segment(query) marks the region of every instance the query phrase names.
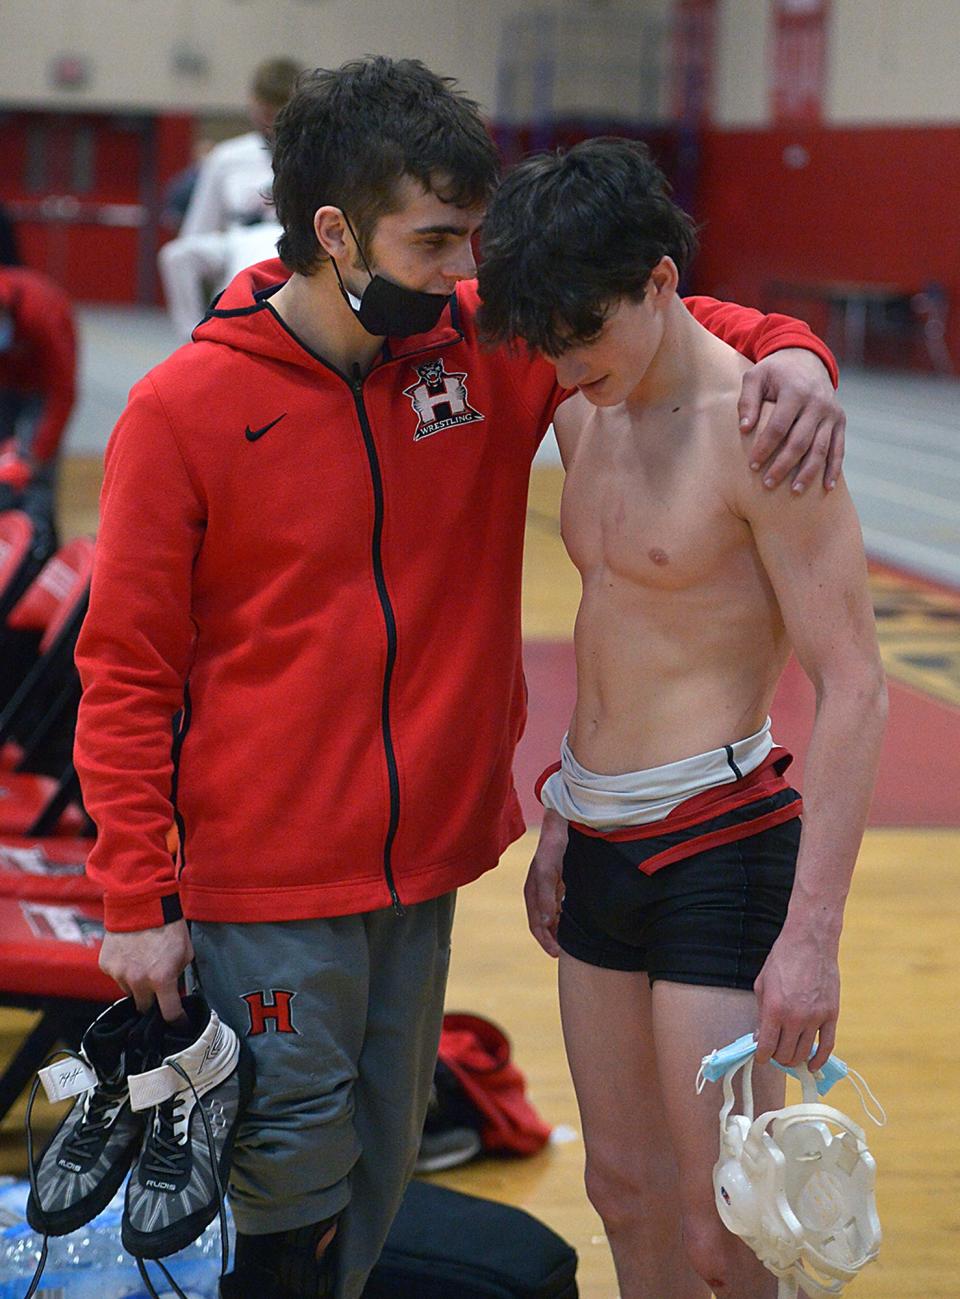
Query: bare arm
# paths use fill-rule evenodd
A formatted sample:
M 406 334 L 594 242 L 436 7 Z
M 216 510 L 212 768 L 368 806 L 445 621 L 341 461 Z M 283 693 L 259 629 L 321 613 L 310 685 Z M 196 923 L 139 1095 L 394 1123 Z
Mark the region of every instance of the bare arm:
M 580 435 L 586 422 L 590 417 L 592 409 L 580 393 L 576 392 L 560 405 L 554 415 L 553 425 L 562 464 L 565 471 L 569 470 L 573 460 Z
M 811 1066 L 819 1069 L 833 1048 L 839 1009 L 838 953 L 844 906 L 870 804 L 886 713 L 886 694 L 868 589 L 862 541 L 854 508 L 842 480 L 833 494 L 813 490 L 800 500 L 783 501 L 781 493 L 764 491 L 753 477 L 743 491 L 742 504 L 797 657 L 816 689 L 816 713 L 804 780 L 804 819 L 796 875 L 785 924 L 755 984 L 759 1007 L 758 1059 L 794 1065 L 806 1060 L 818 1042 Z

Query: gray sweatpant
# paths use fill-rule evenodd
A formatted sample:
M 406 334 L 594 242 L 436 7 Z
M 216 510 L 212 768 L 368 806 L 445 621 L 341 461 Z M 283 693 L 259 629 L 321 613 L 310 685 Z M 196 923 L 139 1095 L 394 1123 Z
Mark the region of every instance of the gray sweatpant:
M 230 1200 L 238 1230 L 255 1236 L 305 1226 L 342 1212 L 338 1232 L 338 1299 L 356 1299 L 377 1259 L 413 1168 L 429 1096 L 441 1027 L 455 893 L 409 907 L 402 917 L 390 909 L 350 916 L 292 922 L 236 924 L 192 922 L 191 932 L 202 989 L 215 1011 L 243 1037 L 256 1059 L 257 1087 L 237 1137 L 230 1177 Z

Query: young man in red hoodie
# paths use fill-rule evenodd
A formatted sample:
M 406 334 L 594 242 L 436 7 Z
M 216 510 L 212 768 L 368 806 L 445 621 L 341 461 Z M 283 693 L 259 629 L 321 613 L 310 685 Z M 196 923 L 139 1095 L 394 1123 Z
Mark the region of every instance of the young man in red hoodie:
M 381 1247 L 415 1159 L 438 1044 L 455 890 L 490 868 L 523 827 L 510 769 L 525 714 L 520 638 L 520 573 L 528 476 L 533 453 L 565 395 L 548 363 L 508 349 L 485 350 L 478 339 L 472 242 L 497 179 L 497 158 L 474 105 L 418 63 L 376 58 L 307 77 L 277 122 L 274 196 L 284 232 L 278 261 L 256 266 L 231 284 L 188 344 L 138 383 L 109 445 L 91 606 L 77 652 L 85 689 L 76 739 L 85 802 L 100 831 L 88 869 L 104 886 L 107 931 L 101 963 L 144 1011 L 155 999 L 168 1022 L 181 1015 L 176 980 L 194 954 L 205 996 L 255 1054 L 258 1083 L 234 1151 L 230 1185 L 238 1233 L 235 1270 L 222 1284 L 223 1296 L 358 1296 Z M 830 389 L 831 357 L 800 323 L 699 299 L 690 310 L 754 361 L 786 348 L 752 372 L 742 406 L 752 424 L 763 394 L 780 400 L 752 459 L 776 482 L 800 462 L 799 488 L 837 474 L 843 421 Z M 189 1147 L 190 1123 L 170 1124 L 172 1146 Z M 166 847 L 171 818 L 180 830 L 176 861 Z M 171 718 L 182 715 L 171 753 Z

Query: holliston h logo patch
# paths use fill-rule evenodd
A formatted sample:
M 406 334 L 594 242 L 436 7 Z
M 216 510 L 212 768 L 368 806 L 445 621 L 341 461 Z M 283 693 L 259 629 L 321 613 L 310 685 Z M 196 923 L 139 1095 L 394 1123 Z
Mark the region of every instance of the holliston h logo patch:
M 402 391 L 409 397 L 419 421 L 413 440 L 419 440 L 449 428 L 483 420 L 484 416 L 469 405 L 466 384 L 467 372 L 446 373 L 442 359 L 435 359 L 415 367 L 419 381 Z
M 249 1026 L 246 1036 L 256 1036 L 268 1031 L 268 1025 L 272 1026 L 272 1031 L 279 1033 L 298 1033 L 291 1015 L 291 1003 L 295 995 L 294 991 L 279 989 L 264 989 L 241 996 L 248 1008 L 249 1016 Z

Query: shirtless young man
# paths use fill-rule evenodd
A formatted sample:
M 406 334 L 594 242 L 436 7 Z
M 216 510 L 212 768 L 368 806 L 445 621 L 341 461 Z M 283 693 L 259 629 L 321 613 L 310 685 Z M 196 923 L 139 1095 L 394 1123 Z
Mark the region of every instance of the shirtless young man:
M 608 138 L 523 164 L 506 179 L 487 215 L 480 280 L 484 328 L 493 339 L 519 337 L 554 361 L 560 384 L 580 391 L 557 412 L 556 431 L 567 474 L 561 512 L 562 536 L 584 586 L 575 632 L 578 698 L 561 759 L 541 788 L 545 823 L 525 889 L 530 928 L 548 954 L 558 955 L 564 1035 L 585 1134 L 588 1194 L 605 1223 L 623 1299 L 766 1299 L 778 1284 L 716 1214 L 710 1171 L 717 1156 L 718 1097 L 709 1089 L 698 1097 L 692 1085 L 701 1056 L 755 1028 L 760 1032 L 754 1082 L 759 1111 L 783 1105 L 783 1075 L 767 1062 L 823 1064 L 833 1046 L 839 1007 L 838 947 L 844 902 L 866 818 L 885 715 L 885 695 L 857 518 L 842 480 L 834 492 L 767 492 L 749 466 L 737 428 L 737 394 L 747 362 L 694 321 L 677 294 L 678 273 L 696 246 L 691 221 L 667 199 L 665 181 L 642 144 Z M 789 757 L 769 736 L 769 707 L 791 647 L 817 689 L 817 710 L 807 765 L 802 834 L 798 796 L 781 776 Z

